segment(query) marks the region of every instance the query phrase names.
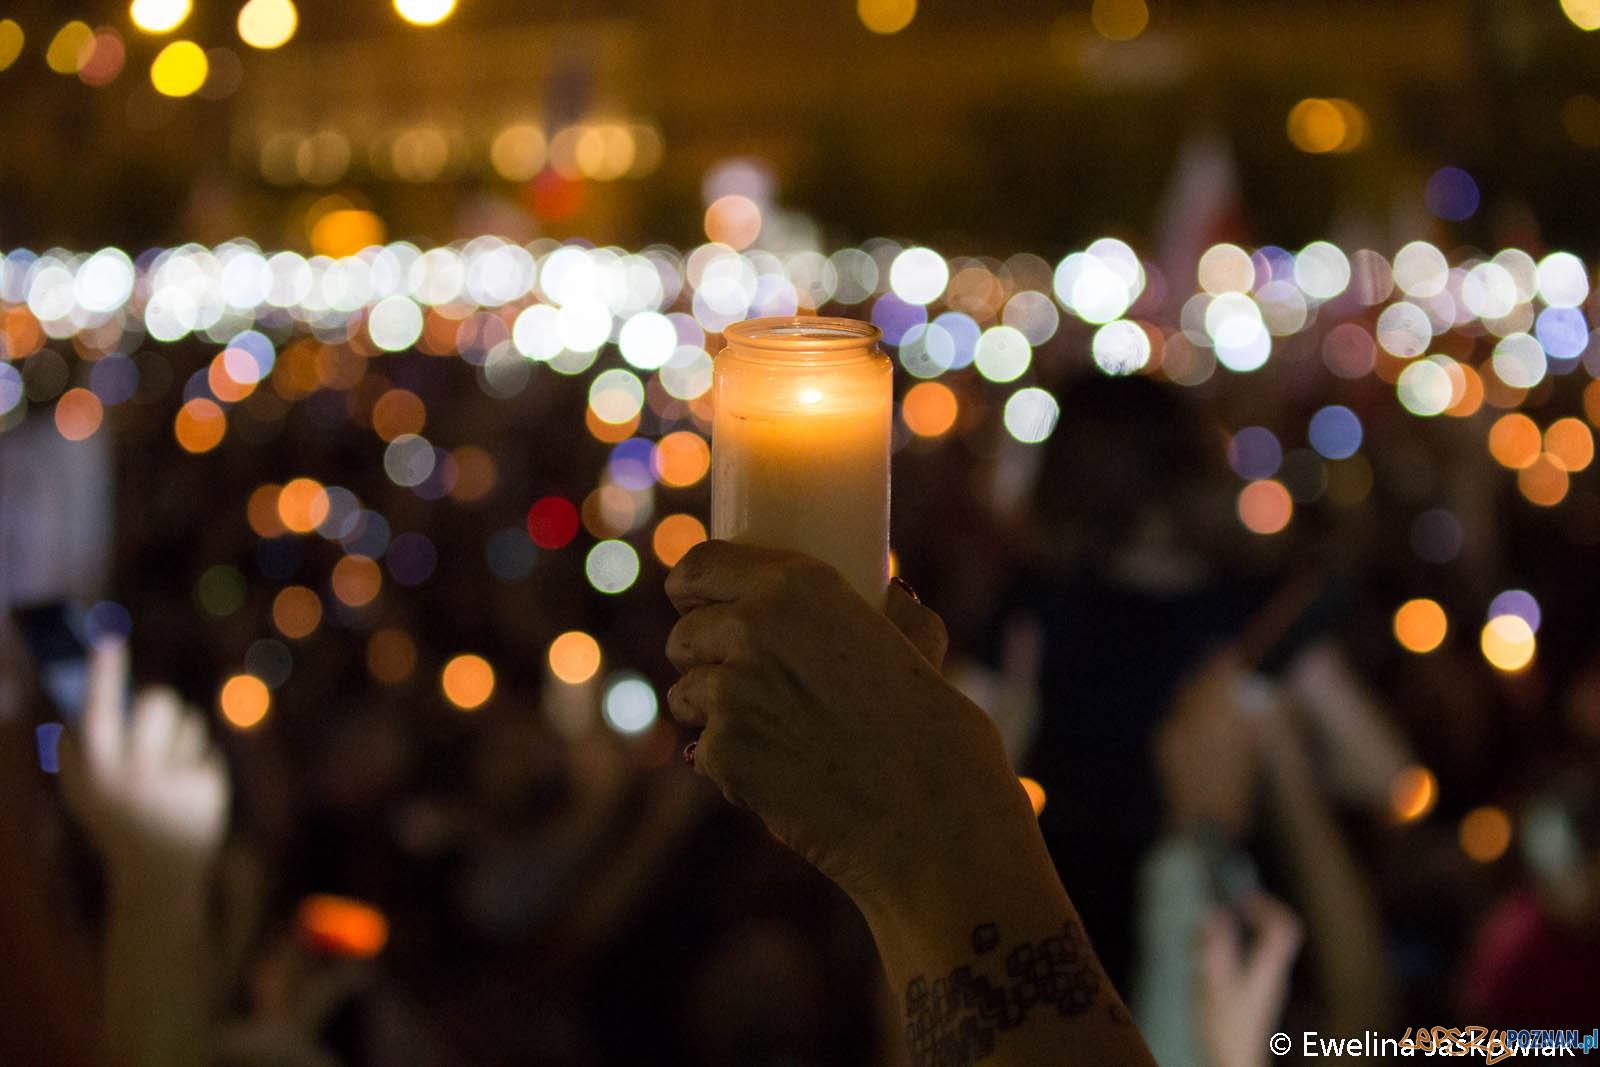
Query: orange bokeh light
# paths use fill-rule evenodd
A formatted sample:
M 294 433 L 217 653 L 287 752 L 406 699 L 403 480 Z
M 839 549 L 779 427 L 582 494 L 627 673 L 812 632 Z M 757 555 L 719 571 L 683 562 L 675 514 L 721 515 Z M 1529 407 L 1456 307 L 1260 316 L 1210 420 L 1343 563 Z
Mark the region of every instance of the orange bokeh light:
M 1553 507 L 1564 500 L 1570 487 L 1570 478 L 1565 468 L 1548 454 L 1540 454 L 1531 465 L 1517 471 L 1517 487 L 1525 499 L 1536 506 Z
M 1509 848 L 1513 833 L 1511 819 L 1503 809 L 1492 806 L 1483 806 L 1475 809 L 1463 817 L 1459 826 L 1458 837 L 1461 848 L 1468 857 L 1479 863 L 1490 863 L 1500 858 Z
M 1419 654 L 1431 653 L 1442 644 L 1448 632 L 1448 617 L 1440 604 L 1430 598 L 1417 598 L 1406 602 L 1396 610 L 1393 620 L 1393 632 L 1399 644 L 1408 651 Z
M 640 417 L 637 413 L 624 423 L 611 424 L 600 419 L 592 407 L 585 407 L 585 424 L 588 431 L 596 440 L 610 444 L 618 443 L 631 437 L 639 427 Z
M 213 358 L 207 370 L 207 381 L 212 394 L 222 402 L 233 403 L 244 400 L 256 390 L 256 383 L 236 381 L 229 373 L 226 364 L 226 352 L 222 352 Z
M 1545 431 L 1545 451 L 1551 460 L 1568 472 L 1579 472 L 1590 466 L 1594 459 L 1595 446 L 1592 432 L 1583 421 L 1574 417 L 1565 417 L 1555 421 Z
M 85 388 L 73 388 L 61 395 L 56 404 L 54 419 L 58 431 L 62 437 L 72 441 L 82 441 L 93 435 L 102 425 L 104 414 L 102 402 L 95 394 Z
M 314 591 L 304 586 L 294 585 L 285 588 L 278 593 L 273 602 L 272 614 L 274 626 L 285 636 L 294 639 L 304 638 L 314 632 L 320 624 L 322 615 L 322 605 L 320 599 Z
M 263 484 L 252 492 L 247 503 L 247 522 L 254 533 L 261 537 L 274 537 L 282 535 L 288 531 L 279 518 L 278 503 L 282 487 L 275 484 Z
M 174 420 L 174 434 L 181 447 L 192 454 L 202 454 L 216 448 L 225 436 L 227 424 L 224 412 L 214 401 L 203 397 L 197 397 L 188 401 L 181 407 Z
M 383 579 L 381 570 L 375 561 L 363 555 L 346 555 L 334 565 L 331 577 L 331 585 L 335 596 L 343 603 L 351 607 L 361 607 L 371 603 L 380 594 Z
M 761 208 L 750 198 L 736 194 L 728 194 L 718 198 L 709 205 L 705 213 L 704 224 L 705 233 L 710 241 L 724 244 L 736 250 L 743 250 L 755 241 L 761 231 L 763 223 Z
M 426 408 L 419 396 L 408 390 L 395 388 L 389 390 L 379 397 L 373 407 L 371 418 L 373 429 L 382 440 L 389 441 L 406 434 L 420 434 L 426 422 Z
M 1240 492 L 1237 501 L 1237 513 L 1242 523 L 1252 532 L 1263 535 L 1275 534 L 1283 530 L 1291 520 L 1293 512 L 1293 501 L 1288 491 L 1278 480 L 1262 479 L 1248 484 Z
M 220 691 L 218 699 L 219 710 L 226 721 L 235 728 L 245 730 L 253 728 L 265 719 L 270 709 L 271 699 L 269 689 L 262 680 L 250 674 L 240 674 L 229 678 Z
M 1390 788 L 1390 807 L 1393 818 L 1399 822 L 1414 822 L 1424 817 L 1434 809 L 1438 798 L 1438 785 L 1436 777 L 1428 768 L 1418 765 L 1412 765 L 1403 769 L 1395 775 Z
M 447 662 L 440 676 L 441 689 L 448 700 L 459 709 L 466 711 L 476 710 L 489 700 L 495 689 L 495 676 L 492 666 L 480 655 L 465 653 L 454 657 Z
M 652 550 L 663 565 L 673 567 L 692 547 L 706 540 L 707 532 L 701 521 L 691 515 L 679 513 L 664 517 L 657 525 L 652 536 Z
M 1585 415 L 1590 425 L 1600 428 L 1600 379 L 1589 383 L 1584 389 L 1582 398 Z
M 1451 406 L 1446 409 L 1445 414 L 1457 418 L 1468 418 L 1482 408 L 1486 398 L 1486 391 L 1482 377 L 1474 367 L 1463 363 L 1452 364 L 1459 377 L 1452 373 L 1453 385 L 1460 387 L 1453 391 Z
M 330 500 L 324 487 L 314 479 L 302 477 L 291 481 L 284 486 L 278 496 L 279 519 L 289 531 L 304 534 L 315 530 L 327 517 L 330 507 Z
M 451 454 L 456 464 L 457 477 L 448 494 L 454 499 L 465 502 L 477 501 L 487 496 L 495 487 L 498 477 L 496 465 L 492 456 L 482 448 L 469 445 L 455 449 Z
M 1509 469 L 1524 469 L 1535 463 L 1540 456 L 1542 439 L 1536 423 L 1526 415 L 1519 412 L 1510 412 L 1496 420 L 1489 430 L 1488 445 L 1491 456 L 1503 466 Z
M 366 655 L 367 668 L 374 678 L 386 684 L 398 684 L 408 679 L 416 669 L 417 649 L 415 643 L 407 633 L 398 629 L 388 628 L 375 632 L 367 642 Z
M 584 631 L 568 631 L 558 636 L 551 644 L 548 651 L 548 661 L 552 672 L 560 681 L 574 685 L 586 682 L 599 671 L 601 660 L 601 650 L 595 639 Z
M 656 473 L 663 485 L 675 488 L 692 486 L 702 480 L 709 470 L 711 455 L 709 446 L 705 439 L 693 431 L 681 430 L 666 435 L 658 442 L 652 457 Z
M 948 432 L 954 424 L 959 413 L 959 402 L 954 392 L 947 386 L 938 382 L 923 382 L 909 389 L 902 403 L 902 417 L 907 427 L 915 434 L 922 437 L 938 437 Z
M 1019 782 L 1027 795 L 1031 807 L 1036 817 L 1043 813 L 1046 803 L 1046 792 L 1042 785 L 1034 779 L 1021 775 Z
M 330 954 L 363 959 L 376 956 L 386 945 L 389 935 L 389 923 L 383 914 L 372 906 L 353 899 L 330 895 L 317 894 L 307 897 L 301 903 L 298 914 L 298 924 L 301 934 L 314 948 Z

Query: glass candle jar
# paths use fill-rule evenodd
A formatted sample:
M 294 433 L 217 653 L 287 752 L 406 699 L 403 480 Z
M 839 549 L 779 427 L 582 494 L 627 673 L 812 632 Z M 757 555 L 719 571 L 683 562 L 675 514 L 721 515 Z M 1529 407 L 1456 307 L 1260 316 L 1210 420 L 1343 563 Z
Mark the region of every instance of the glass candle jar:
M 789 317 L 750 320 L 729 326 L 724 334 L 727 345 L 714 361 L 711 535 L 716 538 L 805 553 L 831 564 L 873 606 L 882 607 L 888 578 L 889 467 L 892 408 L 892 361 L 878 348 L 882 332 L 868 323 L 839 318 Z

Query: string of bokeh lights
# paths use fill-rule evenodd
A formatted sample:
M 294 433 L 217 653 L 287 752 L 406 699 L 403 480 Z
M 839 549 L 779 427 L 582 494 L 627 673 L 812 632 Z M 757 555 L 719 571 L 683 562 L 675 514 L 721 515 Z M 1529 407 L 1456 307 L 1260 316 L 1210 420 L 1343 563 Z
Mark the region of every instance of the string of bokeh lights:
M 525 526 L 497 531 L 484 547 L 489 568 L 504 581 L 526 577 L 542 552 L 567 550 L 585 530 L 584 573 L 597 594 L 622 595 L 639 579 L 642 547 L 668 567 L 706 533 L 699 518 L 681 511 L 656 517 L 658 492 L 694 487 L 708 475 L 711 356 L 722 328 L 744 318 L 842 307 L 881 326 L 909 385 L 898 406 L 901 445 L 997 422 L 1022 447 L 1046 441 L 1059 414 L 1053 394 L 1033 382 L 1034 353 L 1075 323 L 1094 366 L 1106 374 L 1152 374 L 1193 389 L 1221 376 L 1244 381 L 1274 362 L 1320 362 L 1331 382 L 1380 381 L 1399 408 L 1419 419 L 1479 419 L 1488 455 L 1508 471 L 1524 501 L 1542 510 L 1560 507 L 1594 458 L 1593 428 L 1600 421 L 1600 347 L 1592 342 L 1589 268 L 1566 251 L 1535 258 L 1514 248 L 1451 263 L 1438 247 L 1413 241 L 1391 257 L 1316 241 L 1297 251 L 1215 244 L 1199 259 L 1196 291 L 1179 301 L 1156 267 L 1118 239 L 1102 238 L 1052 264 L 1027 252 L 1004 261 L 956 257 L 883 239 L 836 251 L 777 254 L 711 242 L 684 253 L 661 245 L 634 252 L 541 240 L 525 246 L 486 237 L 428 251 L 400 241 L 341 258 L 264 252 L 246 240 L 128 253 L 11 250 L 0 262 L 0 433 L 47 405 L 60 435 L 78 441 L 102 431 L 107 410 L 141 395 L 170 367 L 152 346 L 199 343 L 219 350 L 183 383 L 171 428 L 181 448 L 196 455 L 221 447 L 234 423 L 281 419 L 289 406 L 324 390 L 352 393 L 388 354 L 414 350 L 467 363 L 489 398 L 513 398 L 544 373 L 588 380 L 583 432 L 611 447 L 596 487 L 583 501 L 550 495 L 531 502 Z M 330 602 L 355 611 L 375 601 L 385 583 L 414 588 L 431 578 L 439 555 L 423 532 L 398 532 L 347 489 L 306 477 L 253 490 L 244 517 L 263 544 L 262 573 L 287 581 L 299 564 L 293 538 L 320 534 L 345 552 L 328 579 Z M 1286 531 L 1301 503 L 1358 504 L 1372 488 L 1363 419 L 1351 405 L 1328 403 L 1299 427 L 1238 426 L 1228 441 L 1240 523 L 1263 538 Z M 427 500 L 477 501 L 495 487 L 496 458 L 470 442 L 448 449 L 425 437 L 428 407 L 419 394 L 383 381 L 368 409 L 351 402 L 351 419 L 381 439 L 387 479 Z M 1492 603 L 1478 641 L 1487 662 L 1507 674 L 1525 670 L 1536 654 L 1539 607 L 1531 594 L 1512 589 Z M 289 666 L 288 648 L 273 640 L 247 657 L 248 673 L 224 689 L 223 711 L 239 727 L 259 722 Z M 1417 655 L 1438 649 L 1452 624 L 1439 601 L 1419 597 L 1395 611 L 1395 640 Z M 305 640 L 323 623 L 325 596 L 305 584 L 285 584 L 273 601 L 272 621 L 281 638 Z M 459 708 L 480 707 L 494 691 L 492 665 L 472 654 L 451 660 L 440 678 L 445 695 Z M 1418 557 L 1443 564 L 1461 550 L 1461 523 L 1446 509 L 1420 514 L 1410 533 Z M 655 717 L 655 694 L 636 673 L 610 679 L 609 721 L 645 730 Z M 370 672 L 381 682 L 409 677 L 418 653 L 403 631 L 381 630 L 369 641 Z M 244 603 L 245 576 L 222 564 L 202 574 L 195 595 L 204 611 L 224 617 Z M 1573 412 L 1554 414 L 1564 378 L 1578 397 Z M 654 435 L 638 432 L 647 407 Z

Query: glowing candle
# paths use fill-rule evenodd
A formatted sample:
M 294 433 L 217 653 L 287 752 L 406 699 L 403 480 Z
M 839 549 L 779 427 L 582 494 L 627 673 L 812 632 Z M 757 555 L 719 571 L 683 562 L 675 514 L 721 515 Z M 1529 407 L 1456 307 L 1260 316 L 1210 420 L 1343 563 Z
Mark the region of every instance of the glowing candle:
M 725 332 L 727 346 L 715 360 L 711 524 L 713 537 L 806 553 L 833 565 L 865 599 L 881 607 L 887 584 L 892 363 L 877 347 L 882 332 L 868 324 L 842 318 L 762 318 L 731 325 Z

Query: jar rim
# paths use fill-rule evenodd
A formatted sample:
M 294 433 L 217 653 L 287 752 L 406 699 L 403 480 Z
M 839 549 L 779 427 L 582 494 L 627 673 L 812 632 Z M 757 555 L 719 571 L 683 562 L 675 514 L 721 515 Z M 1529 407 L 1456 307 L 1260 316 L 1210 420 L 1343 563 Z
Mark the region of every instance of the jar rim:
M 875 353 L 883 332 L 872 323 L 848 318 L 819 316 L 780 316 L 745 320 L 728 326 L 723 331 L 726 342 L 743 350 L 754 350 L 763 354 L 803 356 L 809 354 L 837 357 L 862 349 Z

